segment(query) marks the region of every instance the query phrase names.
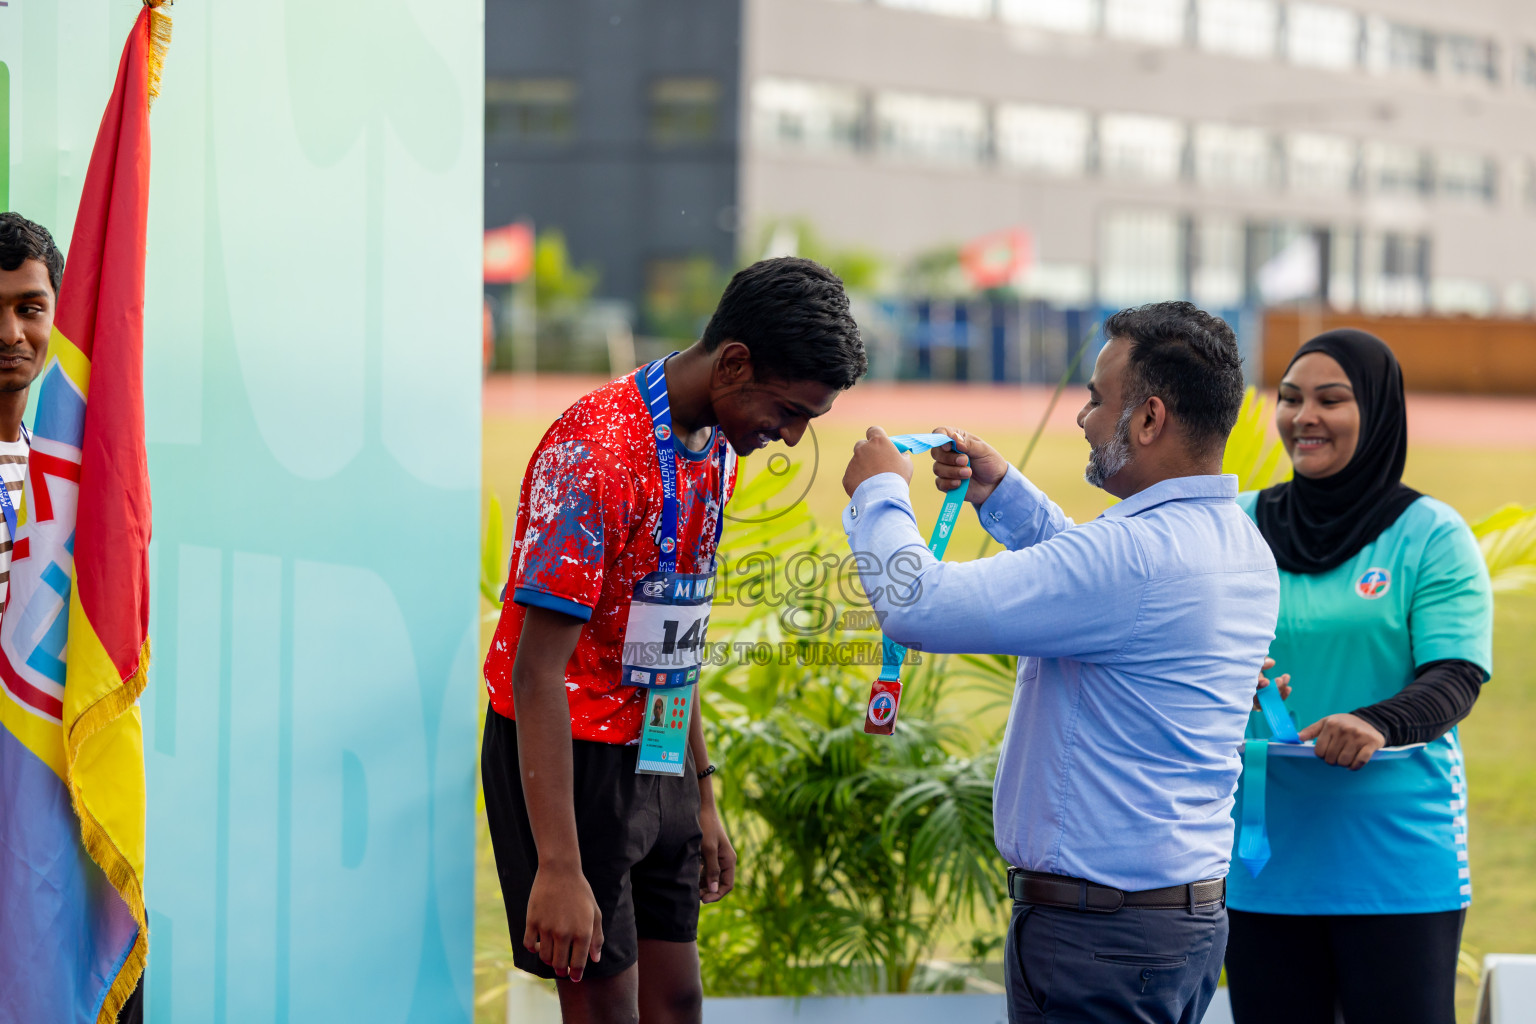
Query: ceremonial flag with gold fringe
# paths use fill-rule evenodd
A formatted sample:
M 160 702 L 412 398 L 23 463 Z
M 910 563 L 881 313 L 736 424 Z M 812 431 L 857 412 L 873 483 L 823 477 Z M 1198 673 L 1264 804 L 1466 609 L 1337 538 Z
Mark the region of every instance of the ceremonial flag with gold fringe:
M 122 54 L 115 86 L 97 136 L 81 198 L 39 392 L 31 452 L 12 555 L 9 601 L 0 620 L 0 1022 L 112 1024 L 144 971 L 147 953 L 144 901 L 145 797 L 142 727 L 137 700 L 146 683 L 150 495 L 143 433 L 142 322 L 150 159 L 149 110 L 171 28 L 158 0 L 146 0 Z

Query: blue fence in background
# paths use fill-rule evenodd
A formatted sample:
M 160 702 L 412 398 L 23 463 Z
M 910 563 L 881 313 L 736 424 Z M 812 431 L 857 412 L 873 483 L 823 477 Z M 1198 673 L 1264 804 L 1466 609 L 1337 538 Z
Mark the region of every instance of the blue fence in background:
M 1086 382 L 1103 339 L 1101 325 L 1117 307 L 1061 307 L 1043 301 L 977 298 L 879 299 L 865 316 L 872 357 L 872 376 L 885 379 L 986 383 L 1055 383 L 1077 362 L 1073 381 Z M 1261 318 L 1256 308 L 1210 310 L 1233 326 L 1250 377 L 1257 377 Z

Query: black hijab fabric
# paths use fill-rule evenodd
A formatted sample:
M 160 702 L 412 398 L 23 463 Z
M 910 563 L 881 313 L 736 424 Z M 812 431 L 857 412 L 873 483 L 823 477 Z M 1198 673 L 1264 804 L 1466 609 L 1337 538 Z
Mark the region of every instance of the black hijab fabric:
M 1337 360 L 1350 380 L 1361 417 L 1356 451 L 1343 470 L 1320 480 L 1299 476 L 1260 492 L 1255 519 L 1281 570 L 1305 575 L 1324 572 L 1343 564 L 1390 527 L 1421 494 L 1401 483 L 1407 448 L 1406 407 L 1401 367 L 1388 346 L 1375 336 L 1359 330 L 1343 329 L 1323 333 L 1298 349 L 1287 369 L 1307 353 L 1322 352 Z

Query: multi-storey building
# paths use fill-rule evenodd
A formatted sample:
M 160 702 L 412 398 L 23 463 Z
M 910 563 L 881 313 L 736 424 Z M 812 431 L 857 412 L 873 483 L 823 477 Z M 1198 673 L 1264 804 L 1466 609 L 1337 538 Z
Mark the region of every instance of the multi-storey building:
M 573 260 L 599 270 L 599 295 L 628 301 L 638 312 L 646 295 L 669 289 L 701 257 L 724 269 L 736 262 L 740 143 L 742 8 L 740 0 L 486 0 L 486 54 L 485 219 L 488 227 L 530 219 L 538 230 L 562 230 Z
M 1309 295 L 1346 308 L 1528 315 L 1536 282 L 1536 131 L 1536 6 L 1519 0 L 1341 0 L 1335 4 L 1294 0 L 488 0 L 487 223 L 523 215 L 566 230 L 576 257 L 601 264 L 607 293 L 636 302 L 686 256 L 700 253 L 722 263 L 747 250 L 774 221 L 805 220 L 833 243 L 874 249 L 894 264 L 1001 228 L 1026 227 L 1034 239 L 1035 263 L 1020 281 L 1024 293 L 1074 305 L 1117 305 L 1183 294 L 1216 309 Z

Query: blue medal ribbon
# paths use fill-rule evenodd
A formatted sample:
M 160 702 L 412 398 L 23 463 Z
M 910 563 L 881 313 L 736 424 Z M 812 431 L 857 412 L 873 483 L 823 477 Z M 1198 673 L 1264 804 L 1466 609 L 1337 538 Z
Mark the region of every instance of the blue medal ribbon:
M 1286 743 L 1296 744 L 1301 742 L 1298 731 L 1280 695 L 1278 685 L 1272 683 L 1257 692 L 1261 710 L 1275 740 Z
M 1245 740 L 1243 775 L 1244 786 L 1242 816 L 1237 855 L 1253 876 L 1257 877 L 1272 856 L 1265 820 L 1268 739 Z
M 945 493 L 939 516 L 927 546 L 936 559 L 942 560 L 968 490 L 969 478 L 954 489 Z M 891 440 L 899 450 L 905 453 L 918 454 L 953 443 L 953 439 L 945 434 L 908 434 L 893 436 Z M 878 679 L 887 682 L 898 683 L 907 648 L 887 638 L 883 638 L 882 650 L 883 654 L 882 667 Z
M 1272 854 L 1267 834 L 1266 809 L 1267 756 L 1270 740 L 1257 739 L 1245 741 L 1243 774 L 1244 796 L 1238 848 L 1238 855 L 1253 876 L 1257 878 Z M 1280 695 L 1278 685 L 1272 683 L 1258 691 L 1258 703 L 1275 742 L 1297 745 L 1302 741 Z

